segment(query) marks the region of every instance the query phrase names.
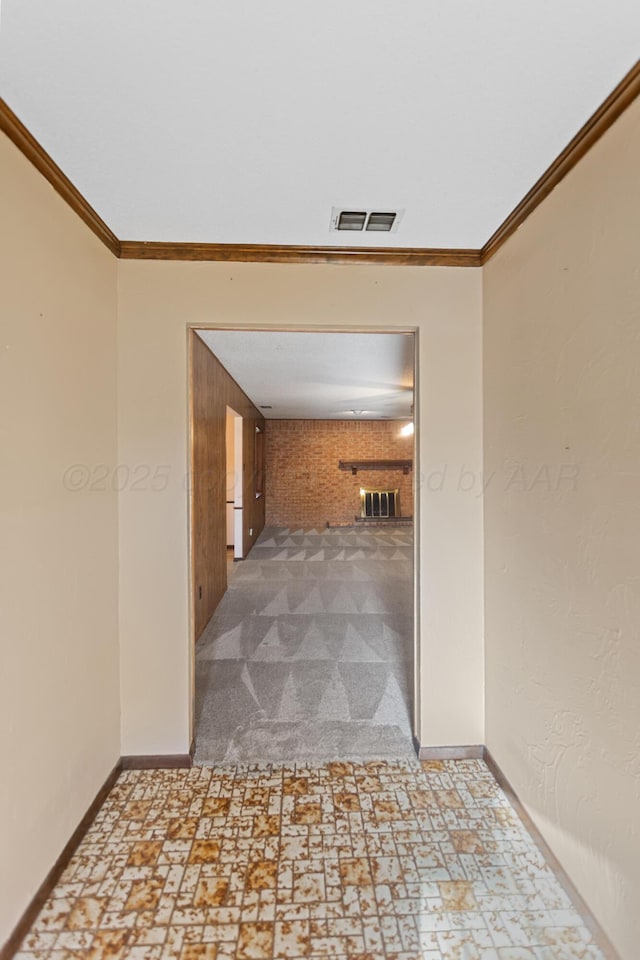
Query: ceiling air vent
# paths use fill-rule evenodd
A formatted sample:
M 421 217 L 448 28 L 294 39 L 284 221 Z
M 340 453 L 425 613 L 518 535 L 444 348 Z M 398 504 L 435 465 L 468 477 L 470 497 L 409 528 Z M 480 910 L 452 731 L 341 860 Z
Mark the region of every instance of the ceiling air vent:
M 342 231 L 361 231 L 364 227 L 367 215 L 366 212 L 342 211 L 339 215 L 336 229 Z
M 379 210 L 367 211 L 332 207 L 330 226 L 331 231 L 383 232 L 395 233 L 405 210 Z
M 396 212 L 372 212 L 369 216 L 366 226 L 366 231 L 373 231 L 390 232 L 394 224 L 396 217 Z

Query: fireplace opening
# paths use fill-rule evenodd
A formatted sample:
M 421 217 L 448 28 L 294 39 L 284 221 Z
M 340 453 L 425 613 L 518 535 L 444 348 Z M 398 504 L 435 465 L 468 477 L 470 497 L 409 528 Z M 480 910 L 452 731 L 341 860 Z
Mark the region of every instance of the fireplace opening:
M 369 519 L 380 519 L 396 517 L 400 515 L 399 498 L 399 490 L 368 490 L 363 488 L 360 490 L 361 504 L 361 517 Z

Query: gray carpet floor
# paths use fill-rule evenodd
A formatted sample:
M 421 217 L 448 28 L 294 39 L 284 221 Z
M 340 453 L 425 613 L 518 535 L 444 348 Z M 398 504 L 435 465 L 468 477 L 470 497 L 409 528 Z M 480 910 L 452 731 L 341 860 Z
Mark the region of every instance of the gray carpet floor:
M 265 528 L 246 560 L 230 565 L 229 588 L 196 647 L 196 763 L 273 762 L 412 757 L 410 706 L 413 682 L 413 637 L 412 528 L 407 525 L 314 530 Z

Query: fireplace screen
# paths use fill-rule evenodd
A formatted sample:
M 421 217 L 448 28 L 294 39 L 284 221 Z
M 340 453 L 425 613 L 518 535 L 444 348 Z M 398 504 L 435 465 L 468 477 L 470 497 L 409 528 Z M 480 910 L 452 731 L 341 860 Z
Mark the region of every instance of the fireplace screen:
M 399 489 L 382 491 L 361 489 L 360 491 L 361 503 L 361 518 L 386 518 L 395 517 L 400 515 L 399 504 Z

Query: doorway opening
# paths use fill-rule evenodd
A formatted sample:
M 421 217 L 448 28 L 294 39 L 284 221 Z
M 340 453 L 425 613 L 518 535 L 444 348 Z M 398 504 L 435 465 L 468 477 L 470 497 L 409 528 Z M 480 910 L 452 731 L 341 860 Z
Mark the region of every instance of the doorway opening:
M 414 421 L 416 331 L 275 330 L 200 326 L 192 331 L 191 416 L 210 426 L 192 423 L 192 491 L 199 490 L 196 440 L 215 446 L 216 411 L 201 402 L 198 377 L 193 375 L 196 354 L 208 369 L 206 391 L 225 400 L 222 418 L 226 492 L 221 512 L 225 550 L 232 545 L 236 563 L 225 572 L 224 587 L 206 623 L 194 617 L 194 718 L 197 763 L 411 757 L 418 720 L 417 545 L 414 541 L 416 437 L 405 428 Z M 394 493 L 393 510 L 362 512 L 362 489 Z M 197 548 L 202 535 L 193 522 L 203 511 L 192 499 L 192 556 L 215 567 L 211 550 Z M 405 357 L 401 373 L 376 370 L 376 355 L 399 352 Z M 355 344 L 359 352 L 350 359 L 345 379 L 345 356 Z M 203 576 L 192 561 L 193 588 Z M 216 512 L 215 498 L 208 498 L 206 510 Z M 215 474 L 215 455 L 207 461 Z M 312 364 L 320 356 L 325 367 Z
M 226 409 L 225 428 L 226 493 L 226 513 L 227 549 L 232 551 L 233 559 L 238 560 L 242 559 L 243 555 L 243 431 L 242 416 L 228 405 Z

